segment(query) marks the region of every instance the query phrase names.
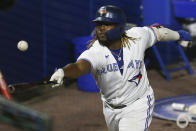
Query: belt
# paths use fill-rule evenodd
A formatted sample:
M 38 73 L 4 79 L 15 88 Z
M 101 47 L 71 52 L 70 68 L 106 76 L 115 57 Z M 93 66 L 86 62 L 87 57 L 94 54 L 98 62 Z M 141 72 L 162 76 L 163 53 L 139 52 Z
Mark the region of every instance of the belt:
M 108 105 L 114 109 L 121 109 L 127 106 L 125 105 L 114 105 L 110 104 Z

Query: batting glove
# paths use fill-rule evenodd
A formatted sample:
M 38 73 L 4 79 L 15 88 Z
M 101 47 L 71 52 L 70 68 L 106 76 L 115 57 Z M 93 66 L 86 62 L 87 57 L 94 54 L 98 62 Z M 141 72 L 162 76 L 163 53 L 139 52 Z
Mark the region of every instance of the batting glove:
M 186 31 L 182 30 L 179 30 L 178 32 L 180 36 L 180 39 L 178 41 L 179 44 L 184 47 L 191 47 L 192 45 L 192 38 L 190 34 Z
M 59 68 L 56 72 L 55 70 L 55 73 L 51 76 L 50 81 L 57 81 L 57 84 L 56 84 L 51 87 L 57 87 L 63 84 L 64 73 L 63 69 Z

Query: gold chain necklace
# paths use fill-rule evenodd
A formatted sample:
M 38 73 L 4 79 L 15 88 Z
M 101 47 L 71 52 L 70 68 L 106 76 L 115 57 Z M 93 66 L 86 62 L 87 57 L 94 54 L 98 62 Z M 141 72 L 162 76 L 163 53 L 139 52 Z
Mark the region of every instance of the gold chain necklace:
M 118 61 L 121 61 L 121 55 L 120 57 L 122 48 L 122 46 L 118 55 L 116 54 L 111 50 L 111 53 L 116 56 L 118 57 Z

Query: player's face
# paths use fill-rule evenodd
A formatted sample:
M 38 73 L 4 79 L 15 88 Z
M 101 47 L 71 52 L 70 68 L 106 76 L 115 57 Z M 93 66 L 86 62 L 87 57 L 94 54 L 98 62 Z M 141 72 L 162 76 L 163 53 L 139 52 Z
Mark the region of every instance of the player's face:
M 116 25 L 114 24 L 101 23 L 97 23 L 97 30 L 96 31 L 98 39 L 101 43 L 102 44 L 106 43 L 107 41 L 107 39 L 106 32 L 114 28 L 115 28 Z

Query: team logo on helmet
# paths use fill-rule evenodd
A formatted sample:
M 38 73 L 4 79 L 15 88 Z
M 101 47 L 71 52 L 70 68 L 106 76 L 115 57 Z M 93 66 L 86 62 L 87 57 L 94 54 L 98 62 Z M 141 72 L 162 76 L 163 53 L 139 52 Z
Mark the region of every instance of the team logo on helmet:
M 107 13 L 107 11 L 105 7 L 101 7 L 99 10 L 99 12 L 102 16 L 103 15 Z

